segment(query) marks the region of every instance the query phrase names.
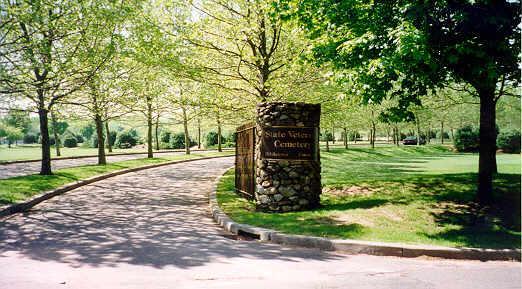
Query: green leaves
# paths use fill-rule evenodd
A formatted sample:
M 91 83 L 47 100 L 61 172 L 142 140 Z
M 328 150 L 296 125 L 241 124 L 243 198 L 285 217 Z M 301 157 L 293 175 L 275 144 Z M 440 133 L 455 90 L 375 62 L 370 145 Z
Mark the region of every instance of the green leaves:
M 366 102 L 370 100 L 379 103 L 388 97 L 398 98 L 400 105 L 387 113 L 408 116 L 404 111 L 411 105 L 419 105 L 419 96 L 426 95 L 429 91 L 453 81 L 464 81 L 479 89 L 487 86 L 495 88 L 497 81 L 504 77 L 517 84 L 520 78 L 520 71 L 517 67 L 520 42 L 520 31 L 518 14 L 520 3 L 502 1 L 498 2 L 438 1 L 341 1 L 329 0 L 323 1 L 305 0 L 303 1 L 282 1 L 281 7 L 298 19 L 302 27 L 306 29 L 309 38 L 314 40 L 313 55 L 317 63 L 331 63 L 338 72 L 338 79 L 348 84 L 351 93 L 361 96 Z

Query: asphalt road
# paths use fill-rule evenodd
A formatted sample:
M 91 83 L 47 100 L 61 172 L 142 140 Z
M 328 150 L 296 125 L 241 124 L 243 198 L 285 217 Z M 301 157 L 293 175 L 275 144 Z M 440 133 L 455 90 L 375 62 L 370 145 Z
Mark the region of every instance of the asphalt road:
M 220 229 L 212 220 L 209 213 L 206 194 L 211 190 L 215 178 L 233 164 L 233 158 L 221 158 L 172 165 L 119 176 L 82 187 L 38 205 L 30 212 L 16 215 L 0 222 L 0 288 L 12 289 L 25 288 L 220 288 L 366 288 L 426 289 L 430 288 L 453 289 L 471 288 L 475 289 L 488 288 L 496 289 L 521 288 L 521 264 L 514 262 L 492 262 L 422 259 L 334 254 L 311 249 L 295 248 L 252 241 L 237 240 Z

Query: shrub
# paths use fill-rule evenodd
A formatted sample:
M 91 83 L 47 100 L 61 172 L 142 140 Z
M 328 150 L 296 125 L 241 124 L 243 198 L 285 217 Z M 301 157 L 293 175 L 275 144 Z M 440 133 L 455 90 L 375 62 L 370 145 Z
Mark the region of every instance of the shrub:
M 110 142 L 111 146 L 114 146 L 115 143 L 117 138 L 117 132 L 113 131 L 110 131 Z M 99 147 L 98 146 L 98 141 L 97 134 L 94 134 L 91 139 L 91 142 L 90 147 L 95 148 Z M 104 134 L 104 140 L 106 143 L 106 134 Z
M 430 139 L 437 138 L 437 133 L 438 132 L 431 130 L 428 131 L 428 136 Z M 449 138 L 447 133 L 445 133 L 444 138 Z
M 77 147 L 77 142 L 78 144 L 76 137 L 72 136 L 66 136 L 63 142 L 64 147 L 73 148 L 73 147 Z
M 115 131 L 110 131 L 109 135 L 110 137 L 109 136 L 110 145 L 113 146 L 114 146 L 114 145 L 116 141 L 117 136 L 117 132 Z
M 77 143 L 83 143 L 84 141 L 84 139 L 82 135 L 76 134 L 78 135 L 73 136 L 76 138 Z
M 521 135 L 520 131 L 514 130 L 511 130 L 500 133 L 497 139 L 497 147 L 501 149 L 502 149 L 503 152 L 508 153 L 520 153 L 521 151 Z
M 228 142 L 224 143 L 223 147 L 227 148 L 231 148 L 235 147 L 235 142 L 226 141 Z
M 237 138 L 237 134 L 238 133 L 234 132 L 229 134 L 225 137 L 225 142 L 235 143 Z
M 80 133 L 84 138 L 85 139 L 90 139 L 95 133 L 95 126 L 91 123 L 88 124 L 80 129 Z
M 94 134 L 91 139 L 90 147 L 93 148 L 98 148 L 98 139 L 97 134 Z
M 133 129 L 129 130 L 127 130 L 123 131 L 118 134 L 117 135 L 115 145 L 120 148 L 127 148 L 134 146 L 138 143 L 139 139 L 137 132 Z
M 169 143 L 170 141 L 171 136 L 171 132 L 167 131 L 162 131 L 160 134 L 160 143 Z
M 185 148 L 185 137 L 184 133 L 174 133 L 176 134 L 171 134 L 169 144 L 171 149 L 180 149 Z
M 170 143 L 160 142 L 160 149 L 171 149 Z
M 49 136 L 49 144 L 52 145 L 50 146 L 55 145 L 55 141 L 54 136 Z M 41 139 L 39 139 L 39 143 L 41 143 Z
M 355 131 L 352 131 L 348 133 L 348 140 L 351 141 L 356 141 L 354 140 L 359 139 L 361 138 L 361 134 L 360 136 L 359 132 Z
M 23 142 L 26 144 L 33 144 L 38 142 L 38 139 L 36 135 L 34 134 L 25 134 L 23 138 Z
M 330 132 L 325 132 L 327 133 L 321 134 L 321 141 L 332 141 L 333 139 L 333 134 Z
M 448 139 L 450 138 L 448 132 L 444 132 L 443 135 L 444 139 Z M 440 139 L 441 135 L 440 132 L 441 131 L 437 132 L 436 138 L 439 139 Z
M 206 145 L 207 147 L 215 145 L 218 143 L 218 136 L 217 132 L 212 131 L 208 133 L 207 132 L 206 139 Z M 223 143 L 225 142 L 225 138 L 221 135 L 221 142 Z
M 479 130 L 471 126 L 465 126 L 456 130 L 455 134 L 454 145 L 457 151 L 462 152 L 474 152 L 478 151 L 479 147 Z

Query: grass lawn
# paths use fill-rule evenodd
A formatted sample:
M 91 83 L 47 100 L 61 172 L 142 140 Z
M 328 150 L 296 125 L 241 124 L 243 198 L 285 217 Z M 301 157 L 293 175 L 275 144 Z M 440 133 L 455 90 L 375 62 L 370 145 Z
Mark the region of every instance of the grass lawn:
M 16 203 L 24 200 L 43 191 L 50 190 L 69 183 L 97 175 L 122 169 L 131 168 L 170 161 L 177 160 L 194 159 L 204 157 L 231 155 L 230 151 L 221 153 L 215 152 L 206 152 L 204 153 L 192 153 L 189 155 L 180 155 L 156 158 L 149 159 L 145 158 L 112 163 L 105 165 L 89 165 L 63 169 L 54 171 L 54 175 L 50 176 L 34 175 L 16 177 L 0 180 L 0 205 Z
M 0 162 L 19 160 L 24 160 L 41 159 L 41 147 L 38 145 L 25 145 L 13 146 L 9 148 L 5 145 L 0 145 Z M 61 157 L 84 156 L 93 156 L 97 155 L 97 148 L 91 148 L 77 147 L 75 148 L 60 148 L 61 152 Z M 133 153 L 137 152 L 146 153 L 146 149 L 142 148 L 120 149 L 113 149 L 113 153 Z M 53 146 L 51 149 L 51 157 L 56 159 L 56 154 Z
M 255 212 L 253 204 L 235 195 L 233 170 L 227 173 L 218 185 L 218 201 L 226 213 L 233 219 L 239 222 L 278 230 L 289 233 L 339 238 L 420 244 L 427 244 L 457 247 L 520 248 L 521 235 L 520 231 L 521 155 L 497 154 L 499 174 L 495 178 L 495 205 L 485 213 L 477 213 L 478 208 L 473 201 L 477 178 L 478 154 L 455 154 L 440 146 L 410 147 L 398 147 L 365 148 L 335 149 L 328 152 L 321 151 L 323 192 L 319 210 L 274 214 Z

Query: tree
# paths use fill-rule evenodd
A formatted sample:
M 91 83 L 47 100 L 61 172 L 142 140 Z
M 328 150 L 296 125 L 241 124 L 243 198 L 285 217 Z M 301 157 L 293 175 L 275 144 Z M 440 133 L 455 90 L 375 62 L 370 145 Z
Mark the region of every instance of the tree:
M 17 109 L 10 109 L 4 119 L 4 122 L 9 126 L 17 128 L 21 130 L 23 134 L 26 134 L 29 130 L 31 126 L 31 120 L 29 114 L 29 112 L 23 110 Z
M 407 108 L 411 105 L 420 105 L 419 96 L 426 95 L 428 91 L 455 82 L 471 87 L 480 100 L 480 148 L 477 199 L 483 206 L 492 202 L 492 182 L 496 159 L 495 105 L 499 98 L 507 93 L 506 86 L 519 84 L 520 75 L 519 63 L 520 37 L 520 1 L 455 1 L 451 0 L 429 1 L 371 1 L 364 3 L 357 1 L 345 1 L 341 4 L 334 0 L 322 1 L 305 0 L 290 2 L 284 1 L 282 7 L 295 13 L 316 43 L 313 50 L 315 58 L 320 62 L 328 62 L 343 73 L 344 80 L 352 84 L 354 92 L 360 94 L 365 98 L 379 102 L 388 97 L 398 98 L 398 106 L 390 111 L 407 119 L 414 116 Z
M 51 109 L 51 125 L 50 132 L 54 135 L 56 154 L 57 156 L 61 156 L 60 147 L 61 141 L 61 137 L 66 131 L 68 127 L 68 123 L 64 121 L 58 121 L 56 114 L 53 109 L 52 111 Z
M 11 148 L 11 144 L 22 138 L 23 136 L 22 130 L 19 128 L 3 123 L 0 122 L 0 138 L 6 138 L 8 142 L 8 148 Z
M 63 101 L 72 93 L 82 88 L 103 64 L 110 53 L 100 48 L 99 41 L 115 33 L 113 22 L 124 18 L 128 9 L 123 3 L 95 0 L 86 2 L 70 1 L 1 1 L 0 23 L 8 23 L 9 29 L 2 30 L 3 38 L 0 47 L 0 93 L 14 95 L 30 100 L 39 116 L 42 148 L 42 160 L 40 174 L 45 175 L 52 174 L 51 168 L 48 114 L 58 102 Z M 97 65 L 85 65 L 84 59 L 95 57 Z

